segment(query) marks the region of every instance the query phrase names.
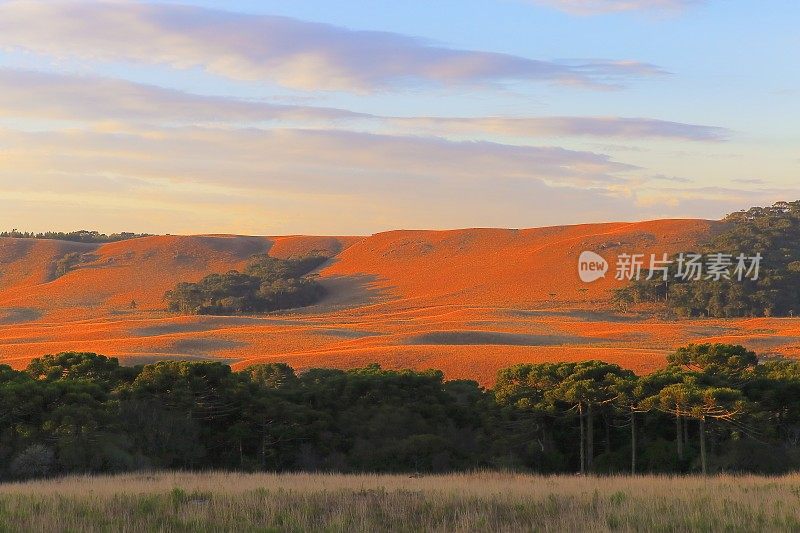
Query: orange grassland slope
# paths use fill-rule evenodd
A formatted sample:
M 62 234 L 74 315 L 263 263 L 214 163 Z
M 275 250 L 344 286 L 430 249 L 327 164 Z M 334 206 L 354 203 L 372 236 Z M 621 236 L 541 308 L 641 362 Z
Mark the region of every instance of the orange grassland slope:
M 164 359 L 207 359 L 225 361 L 237 368 L 261 362 L 286 361 L 298 369 L 320 366 L 347 368 L 377 362 L 388 368 L 441 368 L 448 378 L 471 378 L 489 386 L 498 368 L 521 362 L 602 359 L 644 372 L 663 366 L 666 354 L 684 343 L 710 341 L 741 343 L 764 354 L 800 355 L 800 321 L 792 319 L 692 320 L 663 320 L 657 310 L 647 314 L 620 314 L 611 310 L 610 291 L 621 284 L 614 279 L 613 260 L 618 253 L 666 254 L 694 248 L 719 228 L 719 223 L 700 220 L 661 220 L 648 222 L 591 224 L 531 229 L 471 229 L 448 231 L 390 231 L 366 237 L 253 237 L 222 235 L 146 237 L 99 246 L 46 240 L 0 239 L 0 361 L 21 368 L 33 357 L 65 350 L 87 350 L 118 357 L 124 363 L 135 364 Z M 308 308 L 258 316 L 219 317 L 174 315 L 164 310 L 163 294 L 180 281 L 195 281 L 210 273 L 244 268 L 252 254 L 265 253 L 284 258 L 320 251 L 332 258 L 314 274 L 327 289 L 325 300 Z M 611 261 L 613 270 L 595 283 L 583 284 L 577 276 L 577 258 L 584 249 L 597 252 Z M 66 274 L 56 278 L 54 263 L 69 253 L 78 253 L 81 262 Z

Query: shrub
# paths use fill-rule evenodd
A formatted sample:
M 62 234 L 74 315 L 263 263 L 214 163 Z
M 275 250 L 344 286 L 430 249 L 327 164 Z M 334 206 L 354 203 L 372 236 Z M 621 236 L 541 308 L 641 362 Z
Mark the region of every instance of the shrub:
M 252 258 L 244 273 L 233 270 L 223 274 L 211 274 L 196 283 L 181 282 L 165 295 L 169 310 L 186 314 L 218 314 L 223 315 L 265 312 L 307 306 L 317 302 L 324 294 L 324 288 L 316 281 L 303 277 L 327 259 L 323 256 L 311 256 L 287 260 L 270 257 L 266 255 L 257 255 Z
M 29 446 L 21 452 L 15 456 L 10 465 L 10 473 L 15 477 L 24 479 L 38 477 L 43 477 L 47 475 L 51 472 L 54 465 L 55 456 L 52 449 L 40 444 L 34 444 Z

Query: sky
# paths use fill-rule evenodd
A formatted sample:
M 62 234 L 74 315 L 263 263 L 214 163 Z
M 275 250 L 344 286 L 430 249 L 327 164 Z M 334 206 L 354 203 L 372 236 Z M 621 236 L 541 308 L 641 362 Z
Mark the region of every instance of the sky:
M 784 0 L 403 0 L 82 1 L 0 1 L 0 228 L 36 231 L 90 229 L 106 232 L 363 235 L 391 229 L 489 227 L 521 228 L 580 223 L 671 218 L 720 218 L 731 211 L 800 198 L 800 1 Z

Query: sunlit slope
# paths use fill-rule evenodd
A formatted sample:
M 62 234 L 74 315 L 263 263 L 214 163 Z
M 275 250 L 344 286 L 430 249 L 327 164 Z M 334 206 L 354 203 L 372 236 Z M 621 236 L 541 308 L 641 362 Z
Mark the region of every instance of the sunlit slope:
M 65 350 L 86 350 L 116 356 L 129 365 L 167 359 L 208 359 L 225 361 L 239 367 L 269 361 L 286 361 L 300 370 L 316 366 L 347 368 L 377 362 L 387 367 L 441 368 L 448 378 L 472 378 L 490 386 L 497 369 L 521 362 L 603 359 L 644 373 L 663 366 L 667 353 L 688 342 L 726 342 L 742 344 L 762 354 L 800 356 L 800 319 L 773 318 L 672 320 L 663 318 L 659 312 L 621 314 L 613 310 L 610 290 L 622 284 L 614 279 L 613 265 L 618 253 L 660 254 L 695 249 L 719 228 L 719 223 L 699 220 L 665 220 L 636 223 L 607 223 L 520 230 L 500 229 L 472 229 L 449 231 L 391 231 L 365 237 L 249 237 L 221 235 L 148 237 L 99 246 L 51 241 L 0 239 L 0 361 L 21 368 L 33 357 Z M 210 273 L 243 268 L 252 254 L 265 253 L 285 258 L 318 251 L 332 257 L 316 274 L 329 292 L 318 305 L 268 315 L 239 317 L 180 316 L 164 311 L 163 293 L 181 281 L 195 281 Z M 612 269 L 605 278 L 590 284 L 580 282 L 577 272 L 578 255 L 588 249 L 608 258 Z M 79 253 L 81 261 L 72 271 L 55 279 L 53 264 L 68 253 Z
M 51 280 L 54 274 L 54 265 L 57 260 L 70 253 L 88 253 L 95 249 L 96 245 L 50 240 L 0 238 L 0 296 L 5 291 L 42 284 Z
M 0 239 L 0 306 L 35 308 L 45 313 L 58 311 L 61 315 L 96 316 L 124 309 L 155 310 L 164 308 L 163 294 L 180 281 L 196 281 L 210 273 L 244 268 L 251 255 L 268 252 L 280 258 L 317 251 L 333 256 L 348 245 L 353 239 L 329 237 L 282 237 L 278 238 L 210 235 L 206 236 L 158 236 L 141 238 L 100 245 L 89 245 L 46 240 Z M 54 278 L 54 262 L 71 252 L 79 252 L 79 263 L 65 275 Z
M 577 264 L 580 253 L 585 250 L 597 251 L 612 263 L 618 253 L 671 253 L 695 247 L 711 233 L 719 223 L 699 220 L 660 220 L 650 222 L 593 224 L 518 230 L 506 229 L 472 229 L 449 231 L 396 231 L 381 233 L 359 241 L 340 254 L 335 263 L 323 271 L 323 276 L 369 275 L 375 278 L 374 287 L 383 289 L 396 298 L 409 300 L 417 305 L 440 304 L 523 306 L 542 301 L 566 301 L 609 298 L 609 288 L 619 285 L 612 270 L 605 278 L 586 285 L 578 279 Z

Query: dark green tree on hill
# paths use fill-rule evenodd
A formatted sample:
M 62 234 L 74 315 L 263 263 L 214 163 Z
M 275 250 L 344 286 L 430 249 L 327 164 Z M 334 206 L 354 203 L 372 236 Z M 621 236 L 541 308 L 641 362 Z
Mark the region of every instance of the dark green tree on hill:
M 317 302 L 324 294 L 324 289 L 318 282 L 305 276 L 325 261 L 327 257 L 316 255 L 294 259 L 279 259 L 263 255 L 253 257 L 244 272 L 230 271 L 224 274 L 212 274 L 195 283 L 183 282 L 165 294 L 169 310 L 186 314 L 215 314 L 222 315 L 265 312 L 307 306 Z
M 678 256 L 673 256 L 667 282 L 659 274 L 649 280 L 640 279 L 617 291 L 614 298 L 620 307 L 646 302 L 663 302 L 669 310 L 680 316 L 738 317 L 745 316 L 792 316 L 800 311 L 800 201 L 777 203 L 769 207 L 755 207 L 728 215 L 724 220 L 724 228 L 697 252 L 701 254 L 725 254 L 733 262 L 732 271 L 737 265 L 737 258 L 741 253 L 751 258 L 760 253 L 761 257 L 757 280 L 749 276 L 714 279 L 704 274 L 700 279 L 684 279 L 677 275 L 679 266 Z

